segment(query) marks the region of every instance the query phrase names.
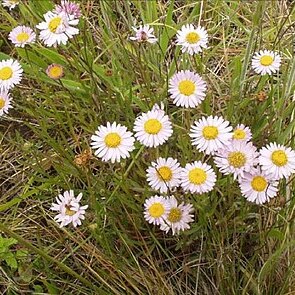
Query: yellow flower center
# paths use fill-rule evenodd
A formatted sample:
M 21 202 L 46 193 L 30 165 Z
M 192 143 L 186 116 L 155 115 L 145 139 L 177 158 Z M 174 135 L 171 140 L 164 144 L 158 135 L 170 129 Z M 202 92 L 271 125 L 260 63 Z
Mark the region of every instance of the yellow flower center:
M 281 166 L 279 167 L 286 165 L 288 161 L 288 158 L 286 154 L 283 150 L 277 150 L 272 153 L 271 158 L 272 162 L 277 166 Z
M 151 134 L 158 134 L 161 129 L 162 129 L 162 125 L 160 121 L 156 119 L 150 119 L 146 121 L 144 125 L 144 129 L 146 133 Z
M 234 132 L 233 137 L 234 139 L 241 140 L 245 139 L 246 135 L 246 132 L 244 130 L 240 129 L 236 129 Z
M 246 162 L 246 157 L 244 153 L 238 152 L 230 152 L 228 156 L 228 160 L 229 164 L 235 168 L 241 168 Z
M 3 80 L 7 80 L 11 78 L 13 74 L 13 72 L 11 68 L 7 66 L 5 68 L 4 66 L 1 70 L 0 68 L 0 79 Z
M 272 58 L 274 57 L 267 55 L 265 55 L 261 57 L 260 60 L 261 65 L 266 66 L 268 66 L 272 64 L 274 59 Z
M 154 218 L 158 218 L 162 216 L 163 215 L 165 210 L 163 204 L 162 204 L 158 202 L 153 204 L 148 208 L 148 209 L 150 216 Z
M 186 96 L 189 96 L 193 94 L 195 90 L 195 85 L 192 81 L 188 80 L 184 80 L 179 83 L 178 88 L 180 93 Z
M 77 211 L 71 210 L 69 205 L 64 206 L 66 207 L 66 209 L 65 214 L 69 216 L 73 216 L 76 212 Z
M 256 176 L 252 179 L 251 184 L 251 185 L 254 190 L 259 192 L 264 191 L 268 183 L 264 177 L 260 176 Z
M 5 104 L 5 100 L 4 99 L 0 97 L 0 110 L 4 108 Z
M 202 133 L 204 138 L 208 140 L 216 139 L 219 133 L 218 128 L 214 126 L 207 126 L 203 128 Z
M 207 174 L 206 173 L 203 169 L 199 168 L 195 168 L 189 171 L 189 178 L 190 182 L 196 185 L 200 185 L 204 183 L 205 182 L 207 178 Z
M 16 38 L 18 42 L 26 42 L 29 38 L 30 37 L 28 33 L 24 32 L 22 32 L 18 34 Z
M 191 44 L 195 44 L 196 43 L 200 40 L 200 36 L 196 33 L 195 32 L 191 32 L 187 34 L 186 37 L 186 41 Z
M 48 25 L 49 30 L 54 33 L 55 33 L 58 27 L 61 23 L 62 21 L 61 17 L 56 17 L 51 20 L 50 21 Z
M 106 135 L 104 141 L 107 147 L 111 148 L 115 148 L 119 146 L 121 142 L 121 136 L 117 133 L 110 133 Z
M 49 66 L 48 69 L 47 73 L 50 78 L 55 79 L 60 79 L 63 75 L 63 67 L 59 65 L 52 65 L 54 66 Z
M 182 216 L 182 211 L 178 208 L 172 208 L 169 213 L 167 218 L 171 223 L 175 223 L 180 221 Z
M 169 181 L 170 181 L 172 177 L 172 173 L 171 169 L 167 166 L 163 166 L 158 169 L 157 168 L 157 172 L 159 176 L 160 180 Z

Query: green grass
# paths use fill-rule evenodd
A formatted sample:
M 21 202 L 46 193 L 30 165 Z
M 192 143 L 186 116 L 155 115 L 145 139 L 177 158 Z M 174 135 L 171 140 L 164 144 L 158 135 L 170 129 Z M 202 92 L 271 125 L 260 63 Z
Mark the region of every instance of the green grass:
M 142 212 L 144 199 L 155 194 L 146 183 L 145 170 L 158 156 L 177 158 L 182 165 L 204 157 L 191 146 L 188 131 L 193 121 L 204 115 L 222 115 L 234 125 L 244 123 L 251 127 L 255 144 L 260 148 L 268 142 L 275 141 L 294 148 L 295 114 L 294 3 L 290 1 L 191 1 L 140 1 L 82 0 L 80 5 L 85 16 L 79 25 L 80 33 L 65 46 L 46 48 L 39 42 L 25 49 L 17 49 L 6 39 L 12 28 L 22 24 L 33 27 L 41 21 L 42 14 L 53 8 L 53 0 L 31 1 L 25 1 L 10 13 L 0 6 L 0 60 L 10 56 L 20 61 L 25 72 L 21 85 L 13 89 L 14 109 L 0 120 L 0 178 L 1 182 L 0 229 L 3 237 L 16 239 L 19 243 L 10 247 L 12 254 L 19 249 L 27 249 L 27 254 L 17 260 L 18 268 L 11 268 L 4 260 L 0 261 L 0 291 L 4 294 L 22 294 L 26 292 L 37 294 L 140 294 L 295 294 L 294 264 L 295 236 L 294 232 L 295 189 L 294 176 L 287 181 L 281 181 L 279 195 L 267 205 L 259 206 L 247 202 L 241 195 L 238 187 L 231 177 L 222 177 L 219 172 L 216 189 L 210 194 L 182 196 L 194 204 L 196 214 L 191 229 L 178 236 L 166 235 L 144 221 Z M 143 148 L 137 143 L 131 158 L 113 165 L 92 157 L 82 166 L 75 164 L 75 157 L 89 149 L 91 136 L 99 125 L 114 121 L 120 122 L 132 130 L 135 116 L 162 101 L 173 123 L 174 134 L 165 145 L 153 149 Z M 205 100 L 198 108 L 191 110 L 179 108 L 173 105 L 167 94 L 167 81 L 177 69 L 189 69 L 199 72 L 208 83 L 208 92 Z M 59 229 L 49 209 L 58 192 L 69 189 L 83 193 L 83 204 L 89 204 L 85 222 L 76 231 L 71 227 Z M 185 23 L 202 24 L 210 35 L 209 48 L 200 55 L 193 57 L 181 53 L 174 43 L 175 32 Z M 270 78 L 257 76 L 250 70 L 250 62 L 253 52 L 263 48 L 279 50 L 284 59 L 280 72 Z M 159 44 L 138 46 L 128 40 L 135 22 L 152 24 L 159 39 Z M 59 63 L 65 67 L 65 76 L 59 83 L 46 77 L 45 70 L 50 63 Z M 265 92 L 267 100 L 260 102 L 256 97 L 261 90 Z M 212 163 L 212 158 L 205 157 L 207 162 Z M 178 190 L 177 197 L 183 198 Z

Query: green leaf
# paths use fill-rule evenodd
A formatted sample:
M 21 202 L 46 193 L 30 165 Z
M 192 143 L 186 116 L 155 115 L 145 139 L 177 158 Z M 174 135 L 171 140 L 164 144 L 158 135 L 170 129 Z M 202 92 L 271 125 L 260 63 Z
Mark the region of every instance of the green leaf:
M 12 269 L 16 269 L 18 265 L 17 262 L 17 261 L 14 255 L 12 254 L 14 253 L 8 252 L 6 255 L 5 260 L 8 266 L 12 268 Z

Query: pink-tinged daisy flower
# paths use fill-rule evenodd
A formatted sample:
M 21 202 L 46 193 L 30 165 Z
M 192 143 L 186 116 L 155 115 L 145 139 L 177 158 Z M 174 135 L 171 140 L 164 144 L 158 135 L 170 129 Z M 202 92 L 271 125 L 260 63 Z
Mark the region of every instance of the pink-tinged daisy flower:
M 63 13 L 73 17 L 73 18 L 78 19 L 81 17 L 81 11 L 79 5 L 77 3 L 66 0 L 62 0 L 60 4 L 55 6 L 54 13 L 58 14 Z
M 135 36 L 130 37 L 130 40 L 140 42 L 144 42 L 153 43 L 157 42 L 157 39 L 153 34 L 154 29 L 149 26 L 150 25 L 146 25 L 142 26 L 142 25 L 137 29 L 136 27 L 132 27 L 135 33 Z
M 7 114 L 9 109 L 13 107 L 11 104 L 12 98 L 11 99 L 9 92 L 8 94 L 8 90 L 0 90 L 0 118 L 3 114 Z
M 25 47 L 25 45 L 30 44 L 35 42 L 36 36 L 35 32 L 29 27 L 23 26 L 18 26 L 11 31 L 8 38 L 16 47 Z
M 235 127 L 237 128 L 234 128 L 233 133 L 232 139 L 238 141 L 245 141 L 247 142 L 251 140 L 252 138 L 252 134 L 250 128 L 244 125 L 244 124 L 240 124 Z
M 190 204 L 184 204 L 183 202 L 179 204 L 174 196 L 170 196 L 167 200 L 169 202 L 170 208 L 166 217 L 160 224 L 160 229 L 166 232 L 167 233 L 171 230 L 173 235 L 177 234 L 181 231 L 183 231 L 189 229 L 190 227 L 189 223 L 193 222 L 194 218 L 193 214 L 194 210 L 193 206 Z
M 255 53 L 252 59 L 252 67 L 257 74 L 263 75 L 268 74 L 270 75 L 278 71 L 280 67 L 281 62 L 281 58 L 279 54 L 275 52 L 267 50 L 259 50 L 261 51 Z
M 54 211 L 57 211 L 59 213 L 54 218 L 58 224 L 59 223 L 60 223 L 60 227 L 63 227 L 71 223 L 72 223 L 74 227 L 76 227 L 81 224 L 81 220 L 85 220 L 85 211 L 88 207 L 88 205 L 82 206 L 79 203 L 82 197 L 82 193 L 80 193 L 76 198 L 74 195 L 74 194 L 73 190 L 67 191 L 66 191 L 62 194 L 55 198 L 57 203 L 53 203 L 50 209 Z
M 193 108 L 200 104 L 204 99 L 206 95 L 206 91 L 207 87 L 206 82 L 196 73 L 187 70 L 183 71 L 183 70 L 176 73 L 169 81 L 169 87 L 168 91 L 173 99 L 173 103 L 177 106 L 180 106 L 188 108 Z
M 241 191 L 242 195 L 249 201 L 258 204 L 262 204 L 269 201 L 271 198 L 275 197 L 278 191 L 278 182 L 274 181 L 272 177 L 264 172 L 258 167 L 258 168 L 251 171 L 251 173 L 245 173 L 243 178 L 240 179 L 239 184 Z
M 191 137 L 192 145 L 195 145 L 198 150 L 207 154 L 214 154 L 218 150 L 231 143 L 232 133 L 231 134 L 232 128 L 229 122 L 225 120 L 221 117 L 213 116 L 203 117 L 194 123 L 191 127 L 189 136 Z
M 275 143 L 271 143 L 264 147 L 260 151 L 259 163 L 262 169 L 266 173 L 271 174 L 275 180 L 284 178 L 288 178 L 291 174 L 295 172 L 295 151 L 290 148 L 291 147 L 286 147 L 280 144 Z
M 202 27 L 201 26 L 195 27 L 195 26 L 191 24 L 186 24 L 188 25 L 183 25 L 181 29 L 177 32 L 177 37 L 176 44 L 182 46 L 181 50 L 183 51 L 181 52 L 187 52 L 191 55 L 201 52 L 203 48 L 207 48 L 208 39 L 208 35 L 206 30 Z
M 233 173 L 235 179 L 241 177 L 243 177 L 245 172 L 250 172 L 253 170 L 254 166 L 258 164 L 258 158 L 259 154 L 256 147 L 250 142 L 249 143 L 242 141 L 233 141 L 231 145 L 228 145 L 216 153 L 214 159 L 216 166 L 219 168 L 220 172 L 226 175 Z

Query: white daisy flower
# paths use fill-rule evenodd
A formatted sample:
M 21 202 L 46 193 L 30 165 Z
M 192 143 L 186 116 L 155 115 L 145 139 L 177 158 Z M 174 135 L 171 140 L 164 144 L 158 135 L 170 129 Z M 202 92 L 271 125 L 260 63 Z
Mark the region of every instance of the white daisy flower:
M 162 223 L 164 218 L 166 218 L 170 208 L 170 204 L 167 200 L 167 199 L 162 196 L 159 196 L 155 195 L 145 200 L 144 207 L 144 216 L 145 220 L 152 224 L 159 225 Z
M 137 29 L 136 27 L 132 27 L 132 28 L 135 32 L 135 36 L 130 37 L 130 40 L 140 42 L 146 42 L 153 43 L 157 42 L 157 39 L 153 34 L 154 29 L 149 26 L 150 25 L 146 25 L 142 26 L 142 25 Z
M 21 66 L 18 61 L 11 59 L 7 60 L 0 61 L 0 90 L 6 89 L 7 90 L 12 88 L 16 85 L 20 83 L 22 76 L 23 70 Z
M 207 154 L 212 154 L 219 149 L 223 148 L 225 144 L 226 145 L 230 144 L 232 136 L 232 128 L 229 122 L 224 120 L 222 117 L 212 116 L 206 117 L 202 117 L 199 121 L 195 121 L 195 125 L 191 125 L 190 134 L 192 145 L 196 145 L 198 150 Z
M 200 104 L 204 100 L 206 93 L 207 86 L 205 81 L 196 73 L 187 70 L 183 71 L 175 73 L 169 81 L 169 87 L 168 91 L 173 99 L 173 103 L 177 106 L 180 106 L 188 108 L 193 108 Z
M 208 39 L 208 35 L 206 30 L 202 27 L 201 26 L 195 27 L 191 24 L 186 24 L 188 25 L 183 25 L 181 29 L 177 32 L 177 39 L 176 44 L 182 46 L 181 50 L 183 51 L 181 52 L 187 52 L 192 55 L 196 53 L 202 52 L 202 48 L 207 48 Z
M 152 164 L 147 170 L 147 180 L 150 186 L 156 190 L 158 190 L 162 193 L 166 193 L 170 189 L 179 186 L 180 180 L 180 175 L 181 169 L 180 165 L 177 160 L 170 157 L 166 159 L 159 157 L 156 162 L 152 162 Z
M 17 47 L 25 47 L 26 44 L 30 44 L 35 42 L 36 38 L 36 34 L 35 33 L 30 27 L 23 26 L 19 26 L 15 28 L 9 33 L 9 40 Z
M 19 4 L 19 0 L 3 0 L 2 3 L 2 4 L 4 7 L 8 7 L 10 11 L 11 10 L 13 9 Z
M 186 204 L 182 203 L 178 205 L 178 203 L 175 197 L 173 196 L 172 196 L 167 199 L 170 205 L 170 208 L 168 213 L 166 217 L 162 223 L 160 225 L 160 229 L 168 233 L 171 228 L 173 235 L 190 228 L 190 227 L 189 223 L 193 221 L 194 219 L 193 220 L 194 215 L 192 213 L 194 210 L 192 205 L 190 204 Z
M 129 132 L 125 126 L 121 126 L 121 124 L 107 122 L 107 126 L 99 126 L 97 131 L 95 131 L 95 135 L 92 136 L 91 139 L 92 140 L 91 145 L 93 149 L 96 149 L 95 154 L 97 157 L 102 159 L 102 161 L 107 161 L 111 160 L 112 163 L 116 162 L 120 162 L 121 158 L 125 159 L 130 156 L 130 152 L 134 150 L 135 146 L 133 145 L 135 140 L 131 132 Z
M 262 204 L 269 201 L 271 198 L 275 197 L 278 191 L 278 182 L 273 181 L 272 177 L 264 172 L 262 172 L 260 168 L 256 168 L 250 173 L 245 173 L 243 178 L 240 179 L 239 184 L 241 191 L 242 195 L 249 201 L 258 204 Z
M 163 110 L 152 109 L 146 113 L 142 113 L 139 117 L 137 117 L 135 121 L 134 126 L 135 137 L 144 145 L 148 147 L 155 147 L 160 145 L 167 141 L 170 136 L 171 136 L 173 132 L 171 123 L 169 118 Z
M 214 161 L 217 167 L 219 168 L 220 172 L 226 175 L 233 173 L 234 179 L 238 178 L 243 177 L 245 172 L 251 172 L 256 164 L 258 164 L 258 158 L 259 154 L 256 147 L 251 142 L 239 141 L 233 141 L 231 145 L 227 145 L 222 149 L 218 151 L 215 155 Z
M 263 75 L 268 74 L 270 75 L 278 71 L 281 63 L 281 58 L 279 54 L 275 52 L 267 50 L 259 50 L 261 51 L 255 53 L 252 59 L 252 67 L 257 74 Z
M 264 147 L 260 151 L 259 163 L 261 166 L 262 170 L 269 174 L 271 174 L 275 180 L 284 178 L 288 178 L 291 174 L 295 172 L 295 151 L 290 148 L 291 147 L 286 147 L 280 144 L 275 143 L 271 143 Z
M 36 27 L 41 30 L 40 34 L 40 38 L 48 47 L 55 46 L 58 44 L 66 44 L 69 38 L 71 38 L 75 35 L 79 33 L 79 29 L 72 27 L 77 25 L 80 19 L 75 19 L 73 15 L 68 15 L 63 12 L 57 14 L 50 11 L 44 14 L 45 21 L 38 24 Z
M 212 190 L 216 182 L 216 175 L 211 166 L 207 164 L 200 161 L 194 161 L 196 162 L 186 164 L 185 168 L 182 169 L 181 176 L 181 185 L 184 191 L 190 191 L 191 193 L 195 193 L 200 194 L 208 192 Z
M 85 220 L 85 211 L 88 207 L 88 205 L 82 206 L 80 206 L 80 201 L 82 197 L 82 193 L 81 193 L 75 198 L 73 190 L 69 190 L 71 191 L 66 191 L 62 194 L 55 198 L 57 203 L 53 203 L 50 209 L 54 211 L 57 211 L 59 213 L 53 218 L 57 221 L 56 222 L 60 223 L 60 227 L 63 227 L 71 223 L 72 223 L 74 227 L 76 227 L 81 224 L 81 220 Z
M 238 141 L 245 141 L 247 142 L 251 140 L 252 138 L 252 133 L 249 127 L 248 127 L 243 124 L 240 124 L 235 127 L 237 128 L 234 128 L 233 133 L 232 139 Z
M 12 98 L 10 96 L 10 95 L 7 90 L 0 90 L 0 115 L 1 117 L 4 113 L 8 113 L 8 110 L 13 107 L 12 106 L 11 104 Z

